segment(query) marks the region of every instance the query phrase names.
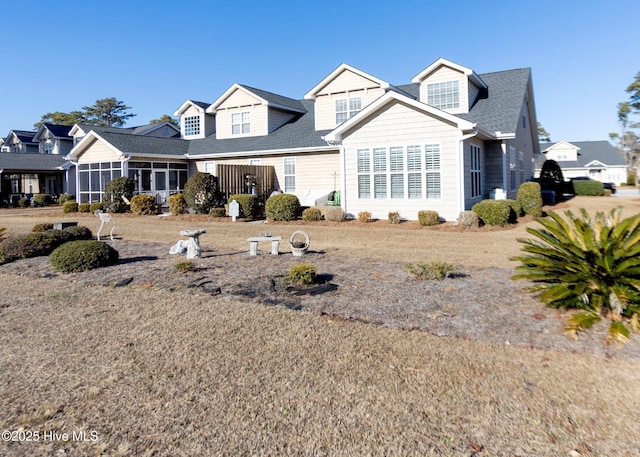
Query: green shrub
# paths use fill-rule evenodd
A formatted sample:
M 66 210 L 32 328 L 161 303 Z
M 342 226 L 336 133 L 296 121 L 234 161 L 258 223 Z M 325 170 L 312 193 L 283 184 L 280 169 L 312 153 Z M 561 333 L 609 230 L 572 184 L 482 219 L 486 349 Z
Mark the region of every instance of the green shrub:
M 604 189 L 604 191 L 603 195 L 607 197 L 612 195 L 612 191 L 609 189 Z
M 152 195 L 147 195 L 139 194 L 133 196 L 130 201 L 130 209 L 133 214 L 140 215 L 152 215 L 156 214 L 156 198 Z
M 30 230 L 33 232 L 45 232 L 45 231 L 53 229 L 53 224 L 51 223 L 39 223 L 41 224 L 37 224 Z
M 58 198 L 58 203 L 60 204 L 64 204 L 66 201 L 75 200 L 74 196 L 70 194 L 62 193 Z
M 10 262 L 18 259 L 49 255 L 57 247 L 71 240 L 71 235 L 61 230 L 50 230 L 43 232 L 33 232 L 26 235 L 10 238 L 2 242 L 2 256 L 3 262 Z
M 195 267 L 193 261 L 187 260 L 189 261 L 183 261 L 179 262 L 174 265 L 175 270 L 179 271 L 180 272 L 184 272 L 193 271 Z
M 186 202 L 184 198 L 184 194 L 180 193 L 178 194 L 174 194 L 169 197 L 169 210 L 171 214 L 176 215 L 183 214 L 187 212 L 188 207 Z
M 517 202 L 519 203 L 522 210 L 525 214 L 537 217 L 541 216 L 543 203 L 540 184 L 536 182 L 525 182 L 518 187 L 517 198 Z
M 268 198 L 265 205 L 265 212 L 267 219 L 278 221 L 289 221 L 297 219 L 300 213 L 301 207 L 298 197 L 292 194 L 278 194 Z
M 196 172 L 186 182 L 184 190 L 184 198 L 188 207 L 192 209 L 198 214 L 209 214 L 212 208 L 218 206 L 220 198 L 218 178 L 206 172 Z
M 222 218 L 226 216 L 226 212 L 225 208 L 213 208 L 211 211 L 211 216 L 215 218 Z
M 600 196 L 604 195 L 604 186 L 602 182 L 594 180 L 573 180 L 573 185 L 574 195 L 591 196 Z
M 389 212 L 388 215 L 388 219 L 391 224 L 398 224 L 401 222 L 401 218 L 399 212 Z
M 458 223 L 463 229 L 478 228 L 480 223 L 479 218 L 477 213 L 473 211 L 464 211 L 459 214 L 458 219 Z
M 293 265 L 289 268 L 287 276 L 288 280 L 297 284 L 302 285 L 312 284 L 316 278 L 317 271 L 316 267 L 310 264 L 305 262 L 301 262 Z
M 36 194 L 33 196 L 33 200 L 34 206 L 47 206 L 51 204 L 51 195 L 47 194 Z
M 627 175 L 626 184 L 630 186 L 635 186 L 636 184 L 636 174 L 631 172 Z
M 94 202 L 90 204 L 90 211 L 93 215 L 96 211 L 103 211 L 103 206 L 101 202 Z
M 361 211 L 363 212 L 359 212 L 357 217 L 359 222 L 371 222 L 372 220 L 372 215 L 370 212 L 366 211 Z
M 78 212 L 85 213 L 89 213 L 90 211 L 90 203 L 81 203 L 79 204 L 78 205 Z
M 472 210 L 477 213 L 478 217 L 484 224 L 494 226 L 503 226 L 509 223 L 514 222 L 517 218 L 513 206 L 515 201 L 511 200 L 484 200 L 472 206 Z
M 538 239 L 519 239 L 526 254 L 511 259 L 522 263 L 516 268 L 519 272 L 513 279 L 525 279 L 535 282 L 529 289 L 538 293 L 538 298 L 549 306 L 562 309 L 569 308 L 582 310 L 571 317 L 564 332 L 573 337 L 577 337 L 578 333 L 604 318 L 611 319 L 607 341 L 615 343 L 627 342 L 629 335 L 628 323 L 637 328 L 637 321 L 640 310 L 640 222 L 640 214 L 621 220 L 622 207 L 617 207 L 607 216 L 599 211 L 593 220 L 583 208 L 579 218 L 570 211 L 566 211 L 567 221 L 554 212 L 549 212 L 549 219 L 537 219 L 543 229 L 528 227 L 527 232 Z
M 322 218 L 322 214 L 321 210 L 317 207 L 310 207 L 305 209 L 302 213 L 302 220 L 305 221 L 309 222 L 320 221 Z
M 91 231 L 89 228 L 82 226 L 71 226 L 63 229 L 63 233 L 64 232 L 68 233 L 72 240 L 83 240 L 92 239 L 93 236 Z
M 18 206 L 21 208 L 26 208 L 31 206 L 31 201 L 29 198 L 23 197 L 18 200 Z
M 424 280 L 441 280 L 451 276 L 455 271 L 454 265 L 441 261 L 430 261 L 428 262 L 421 262 L 405 265 L 407 271 L 417 279 Z
M 84 271 L 115 264 L 117 262 L 119 255 L 115 249 L 106 243 L 94 240 L 79 240 L 66 243 L 56 249 L 50 254 L 49 258 L 52 268 L 56 271 L 66 273 Z
M 258 216 L 259 206 L 259 200 L 257 195 L 249 194 L 237 194 L 229 196 L 228 203 L 230 203 L 234 200 L 238 202 L 239 206 L 239 217 L 250 219 L 256 218 Z
M 418 220 L 421 226 L 431 226 L 439 224 L 439 215 L 437 211 L 429 210 L 422 210 L 418 212 Z
M 116 213 L 124 213 L 129 210 L 129 206 L 122 197 L 124 196 L 126 199 L 130 201 L 135 190 L 135 181 L 127 177 L 123 176 L 109 181 L 105 187 L 102 200 L 103 210 L 107 212 Z
M 63 205 L 63 212 L 65 213 L 78 212 L 78 204 L 76 201 L 72 200 L 67 200 Z

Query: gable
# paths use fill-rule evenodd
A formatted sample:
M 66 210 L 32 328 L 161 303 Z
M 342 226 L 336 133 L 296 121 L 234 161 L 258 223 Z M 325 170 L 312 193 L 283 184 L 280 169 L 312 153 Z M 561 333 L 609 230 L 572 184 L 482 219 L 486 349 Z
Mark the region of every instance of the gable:
M 260 105 L 264 102 L 261 99 L 246 91 L 240 89 L 236 89 L 223 100 L 221 101 L 217 101 L 215 105 L 217 110 L 233 108 L 254 106 L 255 105 Z
M 331 81 L 327 83 L 324 87 L 316 92 L 316 96 L 328 95 L 356 90 L 379 89 L 381 88 L 381 84 L 371 78 L 366 77 L 362 74 L 358 74 L 351 70 L 344 70 Z

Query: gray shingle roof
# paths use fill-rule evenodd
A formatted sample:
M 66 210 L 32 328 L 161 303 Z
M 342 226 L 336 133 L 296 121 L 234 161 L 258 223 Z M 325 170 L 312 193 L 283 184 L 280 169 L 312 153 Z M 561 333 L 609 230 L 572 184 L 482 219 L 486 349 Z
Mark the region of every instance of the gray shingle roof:
M 45 123 L 44 125 L 55 137 L 64 138 L 72 138 L 69 134 L 70 130 L 71 130 L 72 126 L 66 126 L 62 125 L 52 124 Z
M 279 105 L 283 107 L 292 109 L 296 111 L 305 111 L 306 109 L 300 100 L 297 100 L 270 92 L 248 86 L 246 85 L 240 84 L 238 85 L 242 87 L 273 104 Z
M 30 171 L 34 172 L 43 171 L 51 171 L 60 170 L 68 161 L 64 159 L 64 156 L 58 155 L 31 153 L 0 153 L 0 168 L 3 172 L 18 171 Z
M 562 168 L 583 168 L 592 161 L 596 160 L 607 166 L 622 166 L 626 165 L 625 160 L 611 144 L 607 141 L 567 142 L 579 148 L 577 161 L 557 161 Z M 536 159 L 536 166 L 541 167 L 542 163 L 546 160 L 546 154 L 540 154 Z M 558 143 L 550 142 L 540 143 L 540 150 L 543 151 Z
M 5 139 L 5 142 L 9 137 L 10 136 L 12 132 L 13 133 L 17 136 L 20 142 L 25 143 L 34 143 L 33 138 L 35 136 L 37 132 L 35 131 L 16 130 L 12 130 L 9 134 Z
M 120 151 L 126 154 L 143 155 L 186 155 L 188 147 L 188 141 L 181 139 L 140 135 L 136 135 L 129 133 L 116 133 L 108 131 L 99 132 L 95 132 Z

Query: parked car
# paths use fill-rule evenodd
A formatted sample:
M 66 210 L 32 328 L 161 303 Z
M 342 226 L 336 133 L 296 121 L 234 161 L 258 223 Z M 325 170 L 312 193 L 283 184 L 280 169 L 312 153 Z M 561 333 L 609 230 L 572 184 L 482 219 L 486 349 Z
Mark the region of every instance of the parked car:
M 616 187 L 615 183 L 610 182 L 606 182 L 604 183 L 603 184 L 605 189 L 609 189 L 611 192 L 611 194 L 615 194 L 616 192 Z

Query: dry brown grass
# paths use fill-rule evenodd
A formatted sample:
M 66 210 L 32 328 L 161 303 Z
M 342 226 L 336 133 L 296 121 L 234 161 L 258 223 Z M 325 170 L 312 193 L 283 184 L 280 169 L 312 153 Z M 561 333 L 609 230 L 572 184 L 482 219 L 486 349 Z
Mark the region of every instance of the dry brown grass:
M 0 311 L 0 429 L 66 433 L 95 430 L 98 441 L 0 442 L 0 455 L 150 455 L 313 455 L 568 456 L 573 450 L 584 456 L 633 456 L 640 441 L 639 398 L 640 362 L 555 351 L 537 350 L 433 336 L 423 332 L 397 330 L 234 300 L 141 287 L 88 287 L 82 283 L 0 274 L 4 304 Z M 339 225 L 304 225 L 311 236 L 313 249 L 338 256 L 411 261 L 425 260 L 425 252 L 459 265 L 512 266 L 507 257 L 520 251 L 516 239 L 524 234 L 525 223 L 513 229 L 462 233 L 373 223 L 365 227 L 352 222 Z M 123 238 L 172 244 L 182 228 L 207 228 L 203 243 L 246 251 L 245 237 L 266 231 L 292 231 L 301 225 L 215 222 L 197 219 L 117 217 L 116 233 Z M 99 224 L 88 216 L 39 213 L 32 217 L 0 212 L 0 226 L 7 226 L 10 234 L 27 231 L 37 222 L 74 219 L 96 230 Z M 622 199 L 573 199 L 573 207 L 614 206 Z M 626 211 L 639 212 L 639 201 L 624 200 Z

